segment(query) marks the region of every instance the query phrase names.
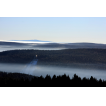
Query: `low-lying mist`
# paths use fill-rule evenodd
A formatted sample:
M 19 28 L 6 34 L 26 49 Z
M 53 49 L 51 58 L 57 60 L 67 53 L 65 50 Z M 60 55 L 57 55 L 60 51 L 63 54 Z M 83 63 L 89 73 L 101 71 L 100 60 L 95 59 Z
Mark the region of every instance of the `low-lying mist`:
M 0 71 L 7 72 L 18 73 L 16 72 L 21 73 L 23 73 L 35 76 L 41 76 L 41 74 L 44 78 L 47 74 L 51 76 L 51 77 L 55 74 L 56 76 L 66 74 L 67 76 L 68 74 L 71 79 L 75 73 L 76 74 L 82 78 L 84 77 L 89 78 L 92 76 L 98 79 L 100 79 L 100 78 L 104 80 L 106 80 L 106 71 L 99 69 L 101 70 L 93 69 L 80 68 L 74 67 L 69 67 L 57 66 L 53 66 L 37 65 L 29 66 L 29 64 L 8 64 L 0 63 Z
M 102 44 L 90 43 L 84 42 L 86 43 L 58 43 L 54 42 L 56 43 L 50 42 L 41 42 L 43 43 L 35 42 L 29 42 L 31 43 L 26 42 L 26 43 L 14 41 L 15 42 L 9 41 L 10 42 L 6 41 L 0 41 L 0 52 L 8 50 L 14 50 L 19 49 L 17 50 L 21 49 L 19 50 L 23 49 L 27 49 L 42 50 L 56 50 L 67 49 L 71 49 L 86 48 L 97 48 L 106 49 L 106 44 Z
M 36 50 L 58 50 L 67 49 L 65 48 L 58 48 L 60 47 L 53 48 L 39 47 L 28 47 L 30 46 L 26 47 L 22 46 L 24 47 L 16 47 L 12 46 L 14 47 L 8 46 L 2 46 L 4 47 L 0 47 L 0 52 L 14 50 L 33 50 L 31 49 Z

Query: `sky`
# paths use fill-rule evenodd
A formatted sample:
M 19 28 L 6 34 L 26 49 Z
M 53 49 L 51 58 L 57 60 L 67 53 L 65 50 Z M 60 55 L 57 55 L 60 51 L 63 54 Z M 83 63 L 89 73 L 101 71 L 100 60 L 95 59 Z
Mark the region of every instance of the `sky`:
M 72 43 L 81 42 L 87 42 L 98 43 L 102 43 L 106 44 L 106 17 L 0 17 L 0 40 L 32 40 L 36 39 L 37 40 L 49 41 L 58 42 L 68 42 Z

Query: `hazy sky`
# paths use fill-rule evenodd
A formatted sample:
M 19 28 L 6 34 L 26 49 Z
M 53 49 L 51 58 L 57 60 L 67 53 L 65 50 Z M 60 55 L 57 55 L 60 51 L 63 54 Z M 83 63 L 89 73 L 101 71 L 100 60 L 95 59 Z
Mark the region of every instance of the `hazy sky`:
M 0 40 L 33 40 L 33 39 L 49 41 L 60 42 L 86 42 L 101 43 L 105 43 L 106 45 L 106 17 L 75 17 L 77 18 L 71 17 L 34 17 L 0 17 Z

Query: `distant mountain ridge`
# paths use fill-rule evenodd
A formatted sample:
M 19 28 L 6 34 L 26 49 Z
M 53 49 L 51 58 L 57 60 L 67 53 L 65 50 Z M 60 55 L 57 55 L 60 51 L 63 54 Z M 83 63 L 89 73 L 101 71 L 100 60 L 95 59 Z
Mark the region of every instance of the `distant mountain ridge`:
M 11 49 L 12 46 L 17 47 L 21 47 L 19 48 L 24 47 L 25 47 L 33 49 L 40 48 L 54 48 L 67 49 L 71 49 L 86 48 L 93 48 L 106 49 L 106 44 L 102 44 L 90 43 L 86 42 L 88 43 L 57 43 L 48 41 L 34 40 L 13 40 L 11 41 L 0 41 L 0 46 L 4 46 L 2 47 L 7 46 L 9 46 Z M 24 42 L 17 42 L 19 41 L 26 41 Z M 28 43 L 26 42 L 28 41 Z
M 9 40 L 12 41 L 24 41 L 27 42 L 25 41 L 30 42 L 51 42 L 49 41 L 45 41 L 39 40 L 33 39 L 35 40 Z

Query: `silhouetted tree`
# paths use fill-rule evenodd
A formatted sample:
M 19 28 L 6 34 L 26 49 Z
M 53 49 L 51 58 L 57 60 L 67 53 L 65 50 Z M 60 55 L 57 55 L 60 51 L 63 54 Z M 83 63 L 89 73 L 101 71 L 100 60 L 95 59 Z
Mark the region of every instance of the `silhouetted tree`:
M 56 79 L 56 75 L 53 75 L 52 79 Z

